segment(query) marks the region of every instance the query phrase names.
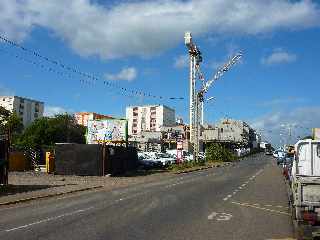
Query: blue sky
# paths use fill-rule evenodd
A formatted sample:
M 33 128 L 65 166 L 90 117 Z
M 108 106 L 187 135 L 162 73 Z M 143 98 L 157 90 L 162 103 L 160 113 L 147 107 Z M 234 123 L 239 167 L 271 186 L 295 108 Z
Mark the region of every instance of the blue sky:
M 92 111 L 118 116 L 125 116 L 125 106 L 136 104 L 165 104 L 177 110 L 176 114 L 188 122 L 188 74 L 187 51 L 184 45 L 184 31 L 191 31 L 195 41 L 203 53 L 202 69 L 207 79 L 212 77 L 217 67 L 225 62 L 231 55 L 240 50 L 244 52 L 242 61 L 225 74 L 208 92 L 207 97 L 215 96 L 216 100 L 205 105 L 205 121 L 212 123 L 224 117 L 243 119 L 261 131 L 266 139 L 278 144 L 280 133 L 287 139 L 288 126 L 294 126 L 294 138 L 310 133 L 309 127 L 319 127 L 320 119 L 319 83 L 320 61 L 317 55 L 320 51 L 320 3 L 316 1 L 233 1 L 214 1 L 210 0 L 176 1 L 159 0 L 155 1 L 94 1 L 85 0 L 57 1 L 39 1 L 33 0 L 17 1 L 5 0 L 0 2 L 0 34 L 5 37 L 41 54 L 99 78 L 94 84 L 80 83 L 86 78 L 72 73 L 20 49 L 0 41 L 0 56 L 1 68 L 0 95 L 14 94 L 44 101 L 47 115 L 59 112 Z M 184 97 L 184 100 L 162 100 L 139 96 L 129 97 L 121 91 L 121 87 L 136 91 L 142 91 L 166 98 L 173 97 Z M 107 86 L 102 83 L 105 79 L 119 86 L 116 88 Z M 64 76 L 48 71 L 50 67 L 64 73 Z

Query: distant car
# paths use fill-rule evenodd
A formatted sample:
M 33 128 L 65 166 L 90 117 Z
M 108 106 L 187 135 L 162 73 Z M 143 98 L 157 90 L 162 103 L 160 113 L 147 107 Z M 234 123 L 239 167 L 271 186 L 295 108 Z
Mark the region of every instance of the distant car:
M 280 151 L 277 150 L 273 152 L 273 157 L 276 158 L 278 157 L 278 152 Z
M 278 151 L 278 157 L 276 158 L 277 160 L 277 165 L 283 164 L 286 163 L 286 157 L 287 157 L 285 153 L 280 151 L 279 153 Z
M 270 150 L 266 150 L 265 153 L 265 155 L 272 155 L 274 153 Z

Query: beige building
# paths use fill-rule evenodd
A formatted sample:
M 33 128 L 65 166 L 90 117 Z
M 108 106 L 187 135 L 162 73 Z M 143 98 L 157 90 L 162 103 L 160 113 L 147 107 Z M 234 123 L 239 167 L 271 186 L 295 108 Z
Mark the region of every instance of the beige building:
M 77 124 L 82 125 L 87 127 L 88 123 L 88 120 L 93 120 L 106 119 L 110 119 L 114 118 L 108 115 L 105 115 L 92 112 L 79 112 L 74 114 Z
M 221 122 L 213 126 L 204 126 L 203 136 L 203 140 L 206 142 L 211 141 L 230 142 L 243 143 L 241 144 L 247 145 L 254 140 L 252 138 L 253 130 L 246 122 L 239 120 L 227 119 L 223 119 Z
M 159 132 L 161 131 L 161 127 L 166 126 L 170 127 L 175 125 L 175 110 L 168 107 L 164 105 L 148 105 L 144 106 L 131 106 L 126 108 L 126 117 L 128 121 L 128 135 L 136 135 L 142 132 L 147 131 L 152 131 Z
M 35 120 L 43 116 L 44 108 L 44 104 L 43 102 L 30 99 L 16 96 L 0 96 L 0 105 L 11 112 L 16 112 L 19 117 L 21 117 L 23 124 L 25 127 L 29 125 Z

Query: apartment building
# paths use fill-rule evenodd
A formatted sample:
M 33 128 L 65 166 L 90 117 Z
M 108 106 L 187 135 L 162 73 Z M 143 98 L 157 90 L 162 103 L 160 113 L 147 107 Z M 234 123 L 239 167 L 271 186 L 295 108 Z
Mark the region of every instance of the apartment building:
M 161 131 L 161 127 L 166 126 L 175 126 L 175 110 L 168 107 L 164 105 L 148 105 L 144 106 L 130 106 L 126 108 L 126 117 L 128 121 L 128 135 L 136 135 L 142 132 L 147 131 Z
M 0 105 L 11 112 L 16 112 L 19 117 L 21 117 L 24 127 L 25 127 L 29 125 L 35 120 L 43 116 L 44 108 L 44 104 L 43 102 L 30 99 L 22 97 L 14 96 L 0 96 Z
M 256 141 L 256 138 L 254 130 L 245 122 L 240 120 L 227 119 L 223 119 L 222 121 L 215 125 L 210 127 L 206 126 L 205 127 L 203 134 L 203 140 L 206 142 L 214 141 L 227 142 L 232 142 L 241 143 L 244 145 L 252 145 L 253 142 Z
M 87 127 L 88 125 L 88 121 L 91 120 L 107 119 L 111 119 L 114 118 L 108 115 L 101 114 L 93 112 L 79 112 L 74 114 L 77 124 L 82 125 Z

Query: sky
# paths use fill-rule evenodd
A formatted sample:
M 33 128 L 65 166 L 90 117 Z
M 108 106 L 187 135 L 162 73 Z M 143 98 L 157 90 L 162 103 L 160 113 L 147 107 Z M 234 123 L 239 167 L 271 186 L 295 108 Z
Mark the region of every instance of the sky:
M 288 141 L 294 142 L 299 137 L 310 135 L 312 127 L 320 127 L 320 110 L 319 91 L 320 61 L 317 55 L 320 51 L 320 1 L 258 0 L 151 0 L 147 1 L 135 0 L 112 1 L 74 0 L 1 0 L 0 5 L 0 63 L 0 95 L 17 95 L 43 101 L 45 105 L 45 115 L 52 115 L 65 112 L 91 111 L 121 117 L 125 117 L 125 108 L 129 105 L 164 104 L 176 110 L 176 114 L 188 122 L 189 97 L 188 62 L 187 50 L 184 44 L 184 32 L 191 31 L 194 41 L 201 50 L 203 58 L 201 68 L 207 80 L 234 54 L 241 50 L 244 53 L 240 63 L 234 66 L 211 87 L 206 96 L 208 98 L 214 96 L 216 100 L 205 102 L 205 122 L 214 123 L 223 118 L 243 119 L 260 132 L 265 140 L 270 141 L 275 145 Z M 11 40 L 19 46 L 13 44 L 3 39 Z M 185 99 L 169 99 L 173 97 Z

